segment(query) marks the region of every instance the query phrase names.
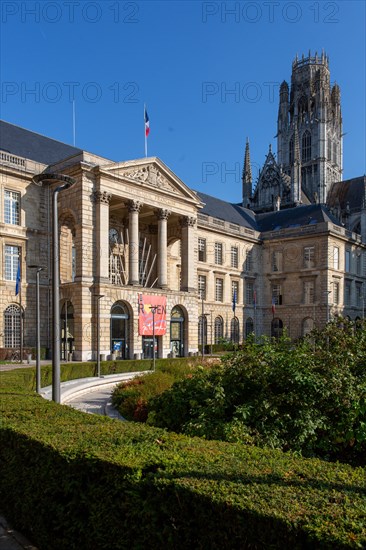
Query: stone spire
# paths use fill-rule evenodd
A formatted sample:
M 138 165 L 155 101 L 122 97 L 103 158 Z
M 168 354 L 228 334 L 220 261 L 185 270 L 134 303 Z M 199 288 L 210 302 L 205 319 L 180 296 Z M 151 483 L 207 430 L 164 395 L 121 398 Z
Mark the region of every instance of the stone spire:
M 291 170 L 292 190 L 292 199 L 296 205 L 301 203 L 301 165 L 300 152 L 299 139 L 298 128 L 299 127 L 295 126 L 294 133 L 294 158 L 293 165 Z
M 250 159 L 249 141 L 247 137 L 245 152 L 244 163 L 242 177 L 242 205 L 245 207 L 249 207 L 250 201 L 252 194 L 252 175 Z

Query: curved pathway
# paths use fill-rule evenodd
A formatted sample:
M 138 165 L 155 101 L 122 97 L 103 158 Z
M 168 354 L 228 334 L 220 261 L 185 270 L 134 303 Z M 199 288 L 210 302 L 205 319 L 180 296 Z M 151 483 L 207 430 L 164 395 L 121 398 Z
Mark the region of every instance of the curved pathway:
M 101 387 L 91 388 L 89 392 L 84 394 L 71 397 L 64 403 L 80 411 L 91 414 L 98 414 L 108 416 L 115 418 L 123 419 L 113 407 L 111 401 L 111 395 L 115 386 L 102 388 Z

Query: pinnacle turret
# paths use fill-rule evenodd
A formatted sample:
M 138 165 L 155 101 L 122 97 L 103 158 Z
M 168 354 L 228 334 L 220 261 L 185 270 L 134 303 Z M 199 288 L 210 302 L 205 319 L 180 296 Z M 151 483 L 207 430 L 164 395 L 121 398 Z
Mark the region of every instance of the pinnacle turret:
M 252 193 L 252 175 L 250 158 L 249 141 L 247 137 L 245 150 L 244 163 L 242 177 L 242 203 L 244 207 L 250 206 L 249 205 Z

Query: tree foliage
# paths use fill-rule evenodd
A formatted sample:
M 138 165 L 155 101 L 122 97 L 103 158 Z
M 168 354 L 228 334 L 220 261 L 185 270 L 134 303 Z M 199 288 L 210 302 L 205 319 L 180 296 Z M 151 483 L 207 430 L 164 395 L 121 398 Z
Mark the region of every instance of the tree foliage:
M 175 383 L 171 388 L 155 398 L 149 404 L 148 423 L 175 431 L 207 438 L 242 442 L 301 453 L 305 456 L 317 456 L 328 459 L 344 460 L 360 464 L 365 463 L 366 449 L 366 327 L 357 326 L 350 321 L 337 319 L 321 331 L 315 331 L 295 345 L 285 336 L 278 340 L 263 338 L 258 344 L 252 340 L 247 341 L 242 350 L 224 359 L 222 364 L 209 370 L 200 370 L 191 377 Z

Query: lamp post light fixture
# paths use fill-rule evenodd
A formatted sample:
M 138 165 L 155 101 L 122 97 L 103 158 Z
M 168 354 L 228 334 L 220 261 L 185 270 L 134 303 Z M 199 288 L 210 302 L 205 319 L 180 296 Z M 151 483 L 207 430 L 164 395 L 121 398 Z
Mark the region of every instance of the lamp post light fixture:
M 155 314 L 159 306 L 157 305 L 151 305 L 150 308 L 153 318 L 153 370 L 155 373 L 155 364 L 156 360 L 155 347 Z
M 205 325 L 206 319 L 204 311 L 204 299 L 202 295 L 201 310 L 201 345 L 202 361 L 204 358 L 204 352 L 205 340 L 204 336 L 205 332 Z
M 53 190 L 52 205 L 52 250 L 53 254 L 52 279 L 52 373 L 52 398 L 55 402 L 60 403 L 60 323 L 59 300 L 59 280 L 60 276 L 59 263 L 59 246 L 58 223 L 58 214 L 57 201 L 59 192 L 71 188 L 75 183 L 75 179 L 67 175 L 54 173 L 41 173 L 33 177 L 32 182 L 39 186 L 50 185 L 55 182 L 62 184 Z
M 29 265 L 28 267 L 31 269 L 37 269 L 36 276 L 36 392 L 40 394 L 41 388 L 41 380 L 40 357 L 40 273 L 44 268 L 40 266 L 36 265 Z
M 96 298 L 97 304 L 97 325 L 96 329 L 97 333 L 97 373 L 98 378 L 102 377 L 101 376 L 100 354 L 100 300 L 106 295 L 98 294 L 94 294 L 92 295 Z

